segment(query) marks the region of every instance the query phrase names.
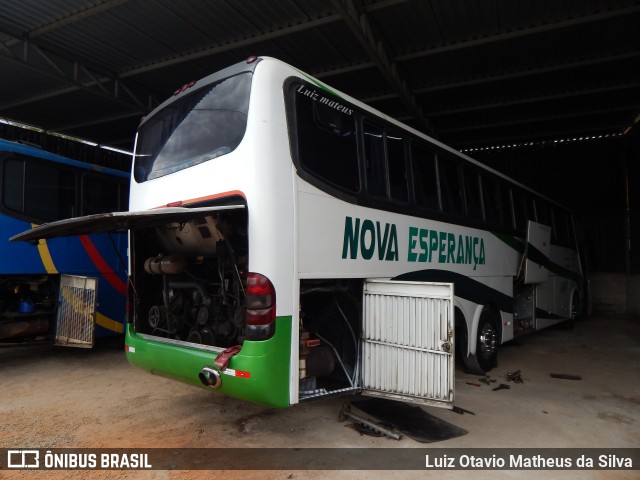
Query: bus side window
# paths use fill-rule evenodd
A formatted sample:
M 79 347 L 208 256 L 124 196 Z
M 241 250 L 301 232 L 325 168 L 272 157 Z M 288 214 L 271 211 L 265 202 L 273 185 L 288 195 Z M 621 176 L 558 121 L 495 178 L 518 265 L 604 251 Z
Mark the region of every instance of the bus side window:
M 464 187 L 467 216 L 472 219 L 482 221 L 483 219 L 482 205 L 480 191 L 479 177 L 478 172 L 465 166 L 463 167 Z
M 526 199 L 524 194 L 521 190 L 513 189 L 512 190 L 513 208 L 515 217 L 516 229 L 520 234 L 525 234 L 527 229 L 527 222 L 530 217 L 528 211 Z
M 525 195 L 525 199 L 527 212 L 527 219 L 530 220 L 537 222 L 538 220 L 536 205 L 536 204 L 533 198 L 529 195 Z
M 297 130 L 297 147 L 298 159 L 301 165 L 308 173 L 333 186 L 352 192 L 356 192 L 360 190 L 355 121 L 352 110 L 346 112 L 339 112 L 305 95 L 295 94 Z
M 450 157 L 445 157 L 439 154 L 437 163 L 439 187 L 442 209 L 444 213 L 458 215 L 462 215 L 462 193 L 460 177 L 459 162 Z
M 72 217 L 76 215 L 78 211 L 76 207 L 76 176 L 72 171 L 53 167 L 33 162 L 26 162 L 18 158 L 5 160 L 3 176 L 3 203 L 8 208 L 32 218 L 48 222 Z
M 82 200 L 82 210 L 81 215 L 87 215 L 101 213 L 106 213 L 120 210 L 119 206 L 120 198 L 119 185 L 117 181 L 103 178 L 89 174 L 82 175 L 82 186 L 81 190 Z
M 503 222 L 505 226 L 512 229 L 515 228 L 515 219 L 512 200 L 511 195 L 511 191 L 507 185 L 503 182 L 499 180 L 498 185 L 499 194 L 502 207 L 503 217 Z
M 568 228 L 568 246 L 575 247 L 578 243 L 576 235 L 583 240 L 580 234 L 577 234 L 577 230 L 579 227 L 579 225 L 576 225 L 576 219 L 570 213 L 566 213 L 567 224 Z
M 76 206 L 76 175 L 72 172 L 58 168 L 41 165 L 34 165 L 28 164 L 27 169 L 25 211 L 27 215 L 49 221 L 73 217 L 77 214 L 78 210 Z
M 486 175 L 481 176 L 484 211 L 486 220 L 489 225 L 499 225 L 503 224 L 503 215 L 497 181 L 493 178 Z
M 548 211 L 550 215 L 551 235 L 551 239 L 552 243 L 556 244 L 560 243 L 560 239 L 562 235 L 558 230 L 559 225 L 559 221 L 556 209 L 549 205 Z
M 390 198 L 403 202 L 408 202 L 408 182 L 407 165 L 405 155 L 404 140 L 402 134 L 398 131 L 387 131 L 385 136 L 386 142 L 390 192 Z
M 384 136 L 382 128 L 365 121 L 363 122 L 364 142 L 364 148 L 367 184 L 367 190 L 370 195 L 378 197 L 387 197 L 386 179 L 387 177 L 386 166 L 386 158 L 384 144 Z
M 2 202 L 4 207 L 17 212 L 24 212 L 24 162 L 8 160 L 3 162 L 2 183 Z
M 429 151 L 418 144 L 412 143 L 411 150 L 411 157 L 414 189 L 416 205 L 419 208 L 423 208 L 430 211 L 437 211 L 440 209 L 438 197 L 435 154 Z

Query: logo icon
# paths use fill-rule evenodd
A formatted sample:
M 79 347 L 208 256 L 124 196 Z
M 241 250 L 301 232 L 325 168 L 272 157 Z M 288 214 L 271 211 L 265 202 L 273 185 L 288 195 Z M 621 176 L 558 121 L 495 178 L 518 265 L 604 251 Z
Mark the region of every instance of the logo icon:
M 8 450 L 7 455 L 7 468 L 39 468 L 39 458 L 40 452 L 37 450 Z

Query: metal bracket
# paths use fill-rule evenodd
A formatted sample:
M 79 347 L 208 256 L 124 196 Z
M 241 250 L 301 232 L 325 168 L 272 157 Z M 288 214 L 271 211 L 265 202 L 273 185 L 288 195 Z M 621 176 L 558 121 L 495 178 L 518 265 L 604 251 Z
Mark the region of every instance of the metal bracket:
M 349 404 L 346 403 L 342 405 L 338 415 L 338 420 L 341 422 L 350 419 L 356 423 L 364 425 L 374 431 L 382 434 L 392 439 L 398 440 L 402 439 L 402 435 L 396 432 L 383 427 L 376 423 L 354 414 L 351 412 L 351 408 Z

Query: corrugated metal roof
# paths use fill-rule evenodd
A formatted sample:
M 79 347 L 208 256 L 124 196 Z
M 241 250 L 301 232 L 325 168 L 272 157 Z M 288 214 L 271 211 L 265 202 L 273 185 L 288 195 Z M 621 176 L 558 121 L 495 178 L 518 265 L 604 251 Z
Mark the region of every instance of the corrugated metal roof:
M 321 77 L 324 81 L 418 128 L 429 126 L 435 136 L 456 147 L 562 137 L 577 134 L 621 133 L 640 113 L 640 34 L 640 0 L 485 0 L 479 3 L 462 0 L 284 0 L 256 1 L 190 0 L 178 2 L 171 0 L 25 0 L 3 3 L 0 13 L 0 116 L 129 149 L 140 117 L 181 85 L 253 54 L 274 56 Z

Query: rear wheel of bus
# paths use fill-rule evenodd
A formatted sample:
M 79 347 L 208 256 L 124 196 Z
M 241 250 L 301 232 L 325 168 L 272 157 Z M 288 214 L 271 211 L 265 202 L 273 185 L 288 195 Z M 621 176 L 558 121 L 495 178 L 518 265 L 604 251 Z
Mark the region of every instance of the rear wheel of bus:
M 463 362 L 467 370 L 472 373 L 482 374 L 489 371 L 495 367 L 497 362 L 498 334 L 498 328 L 497 315 L 490 309 L 485 307 L 482 312 L 479 321 L 475 341 L 475 353 L 469 355 L 461 354 Z M 465 328 L 462 345 L 466 348 L 468 340 L 468 333 Z

